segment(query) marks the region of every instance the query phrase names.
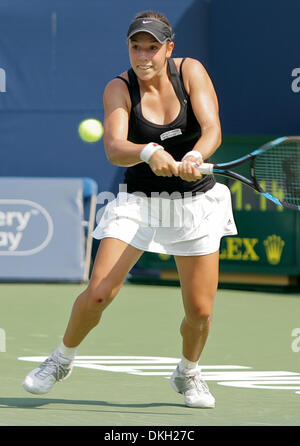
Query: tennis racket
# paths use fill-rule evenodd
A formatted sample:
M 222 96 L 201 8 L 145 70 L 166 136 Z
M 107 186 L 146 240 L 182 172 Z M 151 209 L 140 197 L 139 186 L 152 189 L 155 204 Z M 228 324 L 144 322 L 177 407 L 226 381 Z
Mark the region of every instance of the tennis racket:
M 300 136 L 292 136 L 290 137 L 282 137 L 267 143 L 250 153 L 240 158 L 230 162 L 213 164 L 209 163 L 203 163 L 198 168 L 202 174 L 216 174 L 235 179 L 240 181 L 261 194 L 266 198 L 279 206 L 300 211 Z M 249 177 L 244 177 L 231 169 L 248 162 L 249 164 Z

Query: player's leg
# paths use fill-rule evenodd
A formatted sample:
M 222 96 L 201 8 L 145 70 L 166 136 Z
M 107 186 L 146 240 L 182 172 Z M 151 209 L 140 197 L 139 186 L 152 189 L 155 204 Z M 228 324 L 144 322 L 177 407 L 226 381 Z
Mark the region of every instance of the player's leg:
M 112 238 L 106 238 L 102 240 L 97 253 L 91 277 L 88 287 L 75 301 L 71 315 L 63 340 L 66 347 L 73 348 L 78 346 L 91 329 L 95 327 L 100 320 L 103 310 L 109 305 L 120 289 L 128 273 L 138 260 L 143 252 L 131 246 L 120 240 Z
M 203 256 L 199 256 L 177 257 L 175 258 L 181 285 L 183 302 L 185 312 L 185 316 L 181 325 L 181 332 L 183 339 L 183 355 L 189 360 L 193 362 L 198 361 L 207 339 L 212 320 L 213 304 L 218 285 L 219 261 L 219 251 L 211 254 Z
M 96 257 L 90 282 L 87 288 L 77 299 L 74 304 L 66 331 L 63 339 L 63 343 L 55 350 L 51 354 L 41 365 L 30 372 L 26 377 L 23 383 L 23 387 L 29 392 L 37 394 L 48 393 L 56 382 L 66 379 L 70 374 L 72 370 L 76 348 L 82 341 L 92 328 L 97 325 L 101 317 L 103 311 L 109 304 L 116 295 L 121 287 L 128 273 L 137 261 L 143 252 L 119 240 L 111 238 L 107 238 L 102 240 Z
M 179 392 L 184 394 L 186 404 L 195 407 L 214 407 L 214 399 L 210 393 L 205 382 L 201 378 L 198 363 L 201 354 L 206 343 L 212 320 L 214 298 L 218 284 L 219 258 L 219 251 L 211 254 L 203 256 L 176 256 L 175 258 L 182 290 L 182 294 L 185 316 L 181 324 L 180 331 L 183 339 L 182 350 L 182 360 L 172 377 L 171 382 L 174 388 Z

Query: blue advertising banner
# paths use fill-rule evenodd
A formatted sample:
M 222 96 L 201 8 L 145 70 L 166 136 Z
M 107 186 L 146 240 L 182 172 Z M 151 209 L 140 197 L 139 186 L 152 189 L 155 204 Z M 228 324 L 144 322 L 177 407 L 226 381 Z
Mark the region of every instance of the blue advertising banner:
M 84 281 L 85 245 L 85 237 L 83 225 L 83 197 L 84 179 L 56 178 L 11 178 L 0 178 L 0 281 Z

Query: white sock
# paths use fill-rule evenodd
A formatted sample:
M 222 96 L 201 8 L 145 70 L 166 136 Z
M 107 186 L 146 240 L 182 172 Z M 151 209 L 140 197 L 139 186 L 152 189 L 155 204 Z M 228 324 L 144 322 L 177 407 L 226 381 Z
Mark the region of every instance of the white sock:
M 198 369 L 198 361 L 194 362 L 187 360 L 183 355 L 179 364 L 179 370 L 183 373 L 193 370 L 195 370 L 197 367 Z
M 62 342 L 60 346 L 58 348 L 59 352 L 65 357 L 71 359 L 73 359 L 75 356 L 76 352 L 76 348 L 69 348 L 65 346 L 63 342 Z

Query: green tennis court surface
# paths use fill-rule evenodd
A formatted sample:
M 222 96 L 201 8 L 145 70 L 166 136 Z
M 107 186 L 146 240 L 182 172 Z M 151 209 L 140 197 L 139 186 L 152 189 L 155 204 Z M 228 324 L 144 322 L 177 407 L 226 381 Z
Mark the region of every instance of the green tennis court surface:
M 60 343 L 75 298 L 86 286 L 70 284 L 0 284 L 0 324 L 1 332 L 0 351 L 0 426 L 254 426 L 283 426 L 300 425 L 300 343 L 299 294 L 275 294 L 220 290 L 216 298 L 213 327 L 201 360 L 204 376 L 216 400 L 216 409 L 192 409 L 184 406 L 182 397 L 171 389 L 168 379 L 181 354 L 181 340 L 179 326 L 183 315 L 180 291 L 178 287 L 132 285 L 126 284 L 110 307 L 106 310 L 101 324 L 92 331 L 78 350 L 77 364 L 71 377 L 63 383 L 58 383 L 49 394 L 37 396 L 27 393 L 21 386 L 24 376 Z

